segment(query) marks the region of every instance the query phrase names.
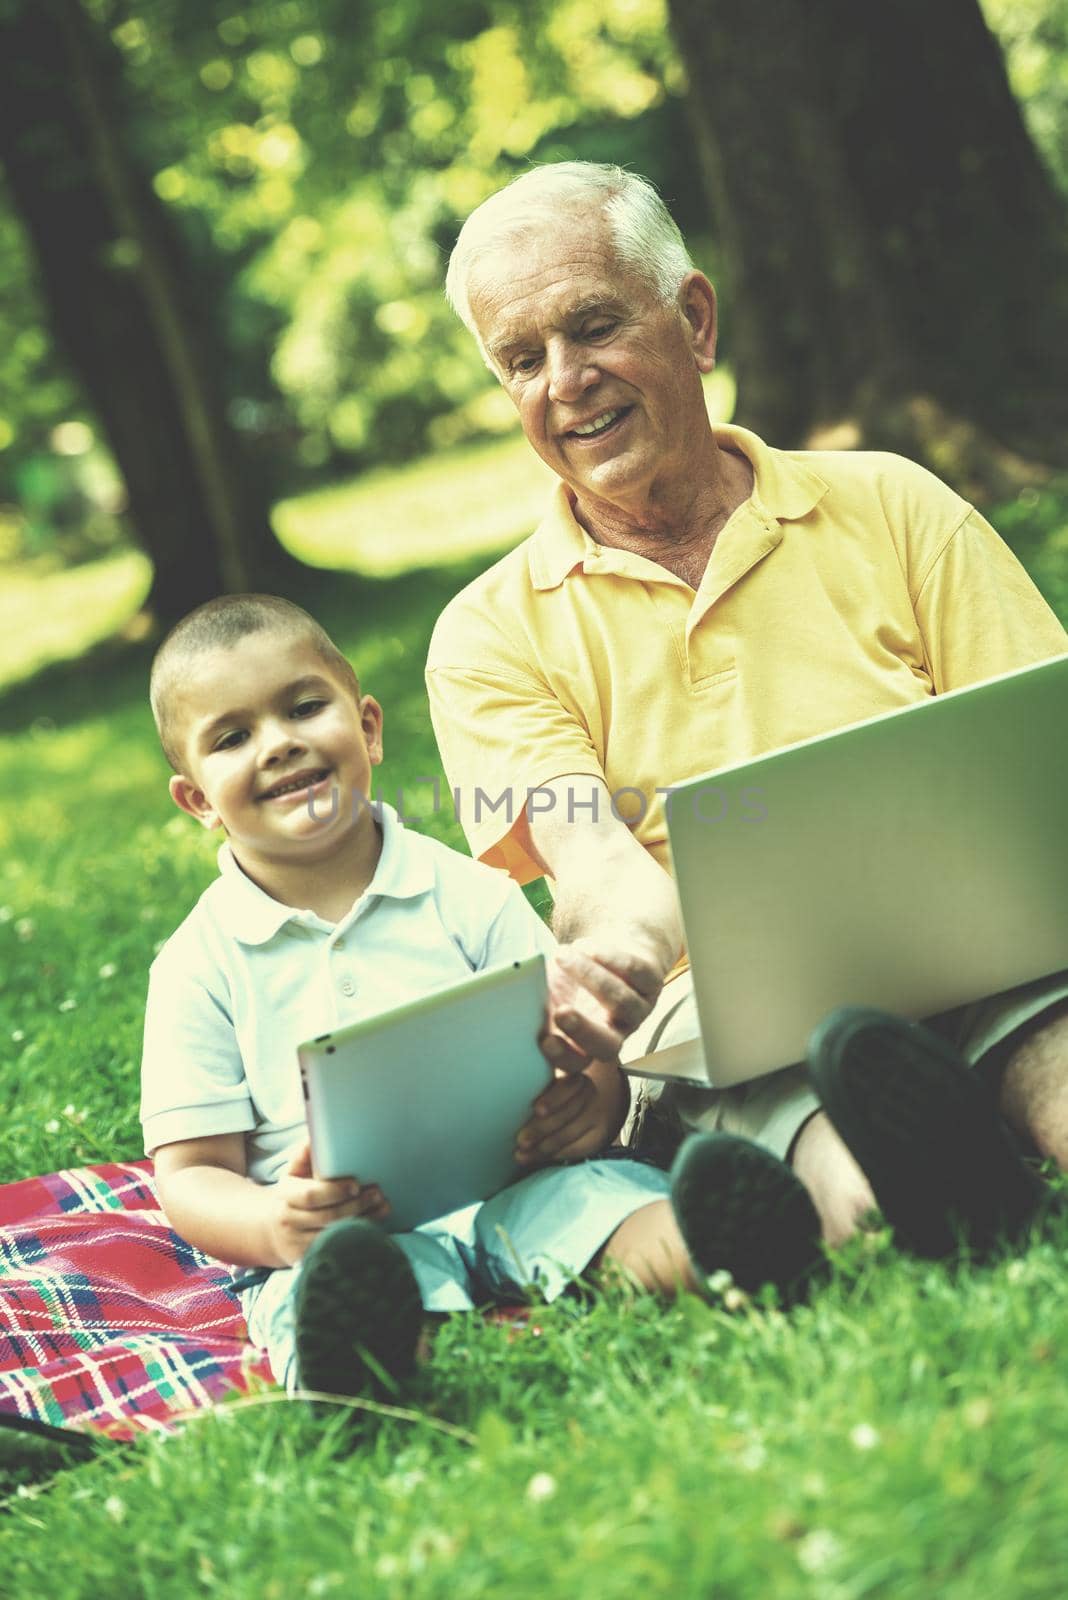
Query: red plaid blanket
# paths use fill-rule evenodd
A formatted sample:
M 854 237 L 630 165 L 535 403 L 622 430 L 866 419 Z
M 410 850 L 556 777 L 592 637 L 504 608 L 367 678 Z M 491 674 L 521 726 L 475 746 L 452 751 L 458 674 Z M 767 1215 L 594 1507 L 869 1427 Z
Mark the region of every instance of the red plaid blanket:
M 245 1326 L 225 1269 L 186 1244 L 167 1225 L 155 1192 L 150 1161 L 69 1170 L 0 1187 L 0 1411 L 122 1438 L 173 1428 L 176 1415 L 271 1377 L 265 1355 L 248 1344 Z

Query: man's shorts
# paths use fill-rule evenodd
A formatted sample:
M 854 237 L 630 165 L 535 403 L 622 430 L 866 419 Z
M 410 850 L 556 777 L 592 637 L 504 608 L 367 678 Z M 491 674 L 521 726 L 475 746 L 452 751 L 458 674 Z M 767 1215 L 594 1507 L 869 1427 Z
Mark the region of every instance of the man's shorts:
M 804 1065 L 799 1063 L 727 1089 L 705 1088 L 688 1083 L 632 1078 L 632 1108 L 623 1132 L 623 1141 L 638 1154 L 667 1163 L 684 1135 L 691 1131 L 726 1131 L 751 1139 L 785 1160 L 804 1122 L 819 1109 L 819 1102 L 809 1083 Z M 1003 1065 L 1018 1033 L 1032 1030 L 1044 1013 L 1068 999 L 1068 970 L 926 1018 L 924 1023 L 953 1046 L 970 1065 L 985 1073 Z M 685 971 L 666 985 L 652 1013 L 626 1042 L 621 1055 L 625 1063 L 660 1048 L 699 1036 L 691 973 Z

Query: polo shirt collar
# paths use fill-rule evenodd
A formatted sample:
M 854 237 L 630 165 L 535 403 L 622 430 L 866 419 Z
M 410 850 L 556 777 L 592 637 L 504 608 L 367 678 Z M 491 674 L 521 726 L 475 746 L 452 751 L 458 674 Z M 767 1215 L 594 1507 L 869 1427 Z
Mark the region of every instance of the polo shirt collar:
M 807 515 L 828 490 L 826 482 L 797 456 L 773 449 L 751 432 L 735 425 L 715 424 L 712 432 L 721 447 L 735 448 L 748 458 L 754 470 L 754 489 L 749 503 L 780 521 L 792 521 Z M 528 556 L 530 575 L 535 589 L 548 590 L 559 586 L 576 567 L 582 565 L 601 548 L 580 525 L 574 515 L 572 494 L 561 481 L 556 486 L 547 513 L 529 543 Z
M 220 875 L 215 885 L 216 911 L 224 932 L 245 945 L 265 944 L 291 921 L 321 920 L 308 910 L 283 904 L 268 894 L 241 869 L 228 841 L 220 847 L 217 857 Z M 397 899 L 413 898 L 431 890 L 435 884 L 432 863 L 418 836 L 407 834 L 395 810 L 385 802 L 376 802 L 376 812 L 382 827 L 382 849 L 374 875 L 361 899 L 374 897 Z

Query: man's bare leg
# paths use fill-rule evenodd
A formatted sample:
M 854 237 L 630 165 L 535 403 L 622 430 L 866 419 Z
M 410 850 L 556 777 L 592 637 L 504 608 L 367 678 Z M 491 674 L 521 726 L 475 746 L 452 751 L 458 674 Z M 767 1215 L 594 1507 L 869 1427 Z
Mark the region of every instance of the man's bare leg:
M 1017 1044 L 1008 1059 L 1002 1082 L 1000 1111 L 1013 1130 L 1029 1139 L 1043 1156 L 1054 1159 L 1062 1171 L 1068 1171 L 1068 1002 L 1039 1018 L 1038 1026 Z M 795 1170 L 808 1189 L 820 1214 L 825 1242 L 833 1247 L 842 1243 L 863 1225 L 866 1215 L 878 1207 L 866 1177 L 824 1113 L 819 1112 L 804 1125 L 789 1157 Z
M 622 1269 L 648 1291 L 669 1298 L 675 1297 L 681 1288 L 695 1293 L 698 1287 L 691 1262 L 669 1200 L 652 1201 L 633 1213 L 615 1230 L 591 1265 L 595 1267 L 611 1264 Z
M 1054 1160 L 1062 1171 L 1068 1171 L 1068 1002 L 1043 1015 L 1033 1030 L 1017 1044 L 1009 1056 L 1001 1085 L 1000 1106 L 1002 1114 L 1014 1131 L 1030 1139 L 1042 1156 Z
M 823 1239 L 829 1247 L 839 1246 L 863 1227 L 867 1218 L 878 1209 L 875 1197 L 864 1173 L 824 1112 L 820 1111 L 809 1118 L 795 1140 L 789 1159 L 794 1171 L 809 1191 L 821 1221 Z
M 681 1288 L 693 1290 L 719 1272 L 728 1273 L 738 1289 L 750 1294 L 771 1286 L 789 1306 L 804 1298 L 824 1269 L 820 1217 L 805 1186 L 783 1161 L 751 1140 L 723 1131 L 694 1135 L 685 1141 L 671 1169 L 670 1200 L 652 1202 L 631 1215 L 613 1234 L 601 1253 L 601 1262 L 615 1262 L 647 1290 L 670 1297 Z

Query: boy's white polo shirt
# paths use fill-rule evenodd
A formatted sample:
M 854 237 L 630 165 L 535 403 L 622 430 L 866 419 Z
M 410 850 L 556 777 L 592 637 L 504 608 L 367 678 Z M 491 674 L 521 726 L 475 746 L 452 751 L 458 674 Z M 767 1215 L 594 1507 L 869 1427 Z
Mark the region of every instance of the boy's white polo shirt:
M 383 846 L 374 878 L 346 917 L 333 926 L 311 911 L 285 906 L 262 891 L 239 867 L 227 843 L 219 850 L 220 875 L 158 954 L 151 968 L 144 1037 L 141 1114 L 146 1153 L 176 1141 L 237 1132 L 247 1133 L 248 1176 L 263 1183 L 277 1179 L 290 1148 L 303 1137 L 306 1123 L 295 1047 L 309 1038 L 417 998 L 481 969 L 554 949 L 553 937 L 506 874 L 465 857 L 426 836 L 405 830 L 391 807 L 381 805 Z

